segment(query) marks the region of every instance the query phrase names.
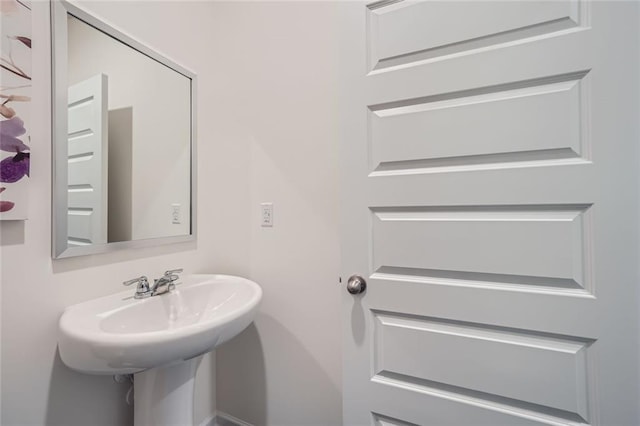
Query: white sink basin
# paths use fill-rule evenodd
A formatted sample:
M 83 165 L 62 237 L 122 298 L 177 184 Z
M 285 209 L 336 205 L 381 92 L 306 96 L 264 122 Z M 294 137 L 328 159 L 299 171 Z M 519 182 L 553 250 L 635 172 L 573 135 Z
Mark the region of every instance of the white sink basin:
M 224 275 L 190 275 L 181 278 L 175 290 L 169 293 L 144 299 L 134 299 L 132 290 L 74 305 L 66 309 L 59 322 L 59 350 L 62 361 L 72 369 L 91 374 L 127 374 L 168 365 L 176 361 L 188 360 L 207 352 L 237 335 L 252 322 L 262 295 L 262 290 L 256 283 L 243 278 Z

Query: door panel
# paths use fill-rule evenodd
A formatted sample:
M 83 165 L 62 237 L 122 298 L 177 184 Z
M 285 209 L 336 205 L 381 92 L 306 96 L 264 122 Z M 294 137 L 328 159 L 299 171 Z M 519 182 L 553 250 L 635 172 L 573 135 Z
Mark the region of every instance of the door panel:
M 580 104 L 583 73 L 559 76 L 541 81 L 529 81 L 459 92 L 437 94 L 424 98 L 407 100 L 386 105 L 377 105 L 371 108 L 370 122 L 371 152 L 374 171 L 419 169 L 423 172 L 436 172 L 443 167 L 464 166 L 478 168 L 501 163 L 517 163 L 546 160 L 582 158 L 581 121 L 585 117 Z M 487 142 L 481 144 L 475 143 L 479 138 Z M 440 140 L 434 140 L 435 134 Z
M 418 208 L 374 209 L 373 214 L 372 260 L 374 272 L 389 272 L 417 276 L 443 276 L 511 283 L 525 285 L 567 288 L 584 288 L 589 275 L 584 271 L 590 260 L 585 258 L 585 245 L 583 240 L 587 239 L 584 216 L 590 206 L 519 206 Z M 490 240 L 492 249 L 487 249 Z
M 407 2 L 378 2 L 369 6 L 370 34 L 369 34 L 373 68 L 378 69 L 420 60 L 430 59 L 461 52 L 490 47 L 505 43 L 553 33 L 580 25 L 580 3 L 575 0 L 570 1 L 538 2 L 523 1 L 517 2 L 458 1 L 446 3 L 442 2 L 413 1 Z
M 107 75 L 97 75 L 69 87 L 68 98 L 68 246 L 96 244 L 107 243 L 107 201 L 108 197 L 107 180 L 108 153 L 107 140 L 107 115 L 108 111 L 107 96 Z
M 439 389 L 446 386 L 464 394 L 481 394 L 485 398 L 503 397 L 573 413 L 583 418 L 587 416 L 586 362 L 587 348 L 592 342 L 587 339 L 573 339 L 555 335 L 535 334 L 528 331 L 504 328 L 432 318 L 374 311 L 374 352 L 373 357 L 374 377 L 389 377 L 399 381 Z
M 372 380 L 371 386 L 374 396 L 370 402 L 385 414 L 374 412 L 365 424 L 385 424 L 403 426 L 426 425 L 451 426 L 469 425 L 478 426 L 527 426 L 552 425 L 556 426 L 577 425 L 584 425 L 585 423 L 571 414 L 557 410 L 498 398 L 493 400 L 485 394 L 476 394 L 462 393 L 456 388 L 435 388 L 404 382 L 390 378 L 377 377 Z
M 350 120 L 344 142 L 343 278 L 356 273 L 367 278 L 367 292 L 356 297 L 344 292 L 344 420 L 346 425 L 522 425 L 547 424 L 640 425 L 639 320 L 639 168 L 639 10 L 636 2 L 423 2 L 385 1 L 363 6 L 354 16 L 353 36 L 361 47 L 351 55 L 345 107 Z

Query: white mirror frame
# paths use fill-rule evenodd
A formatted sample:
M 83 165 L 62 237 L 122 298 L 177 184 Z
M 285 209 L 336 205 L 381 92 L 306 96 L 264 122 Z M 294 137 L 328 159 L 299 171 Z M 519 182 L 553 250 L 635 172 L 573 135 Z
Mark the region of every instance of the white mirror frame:
M 100 20 L 79 8 L 63 0 L 53 0 L 51 4 L 52 82 L 52 133 L 53 137 L 52 150 L 52 255 L 54 259 L 110 252 L 124 249 L 148 247 L 166 244 L 196 241 L 196 193 L 196 102 L 197 80 L 196 74 L 177 64 L 110 25 Z M 76 247 L 67 247 L 68 209 L 68 169 L 59 165 L 67 163 L 67 105 L 68 93 L 67 70 L 67 13 L 74 16 L 152 59 L 189 78 L 191 82 L 191 138 L 190 203 L 190 233 L 186 235 L 152 238 Z

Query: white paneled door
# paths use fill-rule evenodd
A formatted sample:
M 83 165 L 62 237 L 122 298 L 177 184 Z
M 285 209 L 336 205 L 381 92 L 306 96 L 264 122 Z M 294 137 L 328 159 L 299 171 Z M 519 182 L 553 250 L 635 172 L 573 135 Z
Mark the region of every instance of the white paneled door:
M 107 102 L 108 80 L 106 75 L 99 74 L 69 87 L 68 96 L 68 246 L 76 246 L 107 243 L 108 157 L 108 106 Z
M 639 323 L 640 149 L 640 8 L 637 2 L 548 1 L 534 2 L 385 1 L 354 6 L 353 49 L 349 60 L 346 109 L 349 119 L 344 142 L 343 285 L 351 274 L 366 279 L 366 291 L 355 296 L 344 290 L 344 425 L 640 425 Z

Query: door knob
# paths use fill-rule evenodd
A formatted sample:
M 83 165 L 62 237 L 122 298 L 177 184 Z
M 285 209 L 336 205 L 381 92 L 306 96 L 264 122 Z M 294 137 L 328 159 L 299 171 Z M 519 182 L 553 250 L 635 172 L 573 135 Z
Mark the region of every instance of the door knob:
M 352 275 L 348 280 L 347 286 L 347 290 L 350 294 L 355 295 L 360 294 L 365 292 L 366 288 L 366 282 L 364 278 L 360 276 L 356 275 Z

